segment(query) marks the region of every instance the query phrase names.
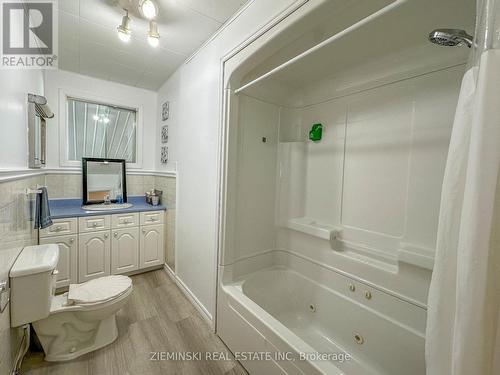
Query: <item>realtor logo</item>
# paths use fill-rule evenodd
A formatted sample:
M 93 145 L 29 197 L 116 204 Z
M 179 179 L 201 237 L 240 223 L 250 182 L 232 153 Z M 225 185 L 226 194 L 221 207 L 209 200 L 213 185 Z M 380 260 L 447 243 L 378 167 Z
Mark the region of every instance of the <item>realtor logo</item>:
M 1 8 L 2 34 L 1 38 L 2 44 L 1 67 L 9 69 L 57 69 L 57 62 L 58 32 L 56 14 L 56 0 L 38 0 L 24 1 L 0 0 Z

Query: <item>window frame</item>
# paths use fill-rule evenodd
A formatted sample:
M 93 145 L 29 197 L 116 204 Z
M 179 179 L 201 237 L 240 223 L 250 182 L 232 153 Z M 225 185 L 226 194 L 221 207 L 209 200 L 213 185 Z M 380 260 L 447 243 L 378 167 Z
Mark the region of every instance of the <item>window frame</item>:
M 128 109 L 136 111 L 136 159 L 135 163 L 126 163 L 127 169 L 142 169 L 142 146 L 143 124 L 143 110 L 142 105 L 138 105 L 126 98 L 122 98 L 118 99 L 114 97 L 97 96 L 90 93 L 76 90 L 59 89 L 59 107 L 61 115 L 59 117 L 59 130 L 60 167 L 71 168 L 82 168 L 82 161 L 70 160 L 69 154 L 68 135 L 69 118 L 68 103 L 68 99 L 78 100 L 97 104 Z

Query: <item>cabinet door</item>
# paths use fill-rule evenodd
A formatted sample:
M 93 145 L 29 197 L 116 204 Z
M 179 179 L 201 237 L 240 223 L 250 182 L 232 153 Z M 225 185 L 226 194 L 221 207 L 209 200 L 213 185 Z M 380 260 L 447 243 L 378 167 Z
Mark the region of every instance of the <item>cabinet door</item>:
M 99 277 L 110 275 L 110 234 L 109 230 L 104 232 L 98 232 L 83 234 L 79 234 L 79 283 L 84 282 Z
M 139 268 L 144 268 L 157 265 L 160 265 L 164 263 L 164 225 L 149 225 L 141 227 L 140 250 L 140 261 Z
M 111 246 L 111 274 L 119 274 L 136 270 L 139 268 L 139 227 L 133 228 L 112 230 L 113 236 Z
M 77 261 L 78 252 L 77 235 L 70 235 L 68 236 L 55 236 L 40 239 L 40 244 L 57 244 L 59 247 L 59 259 L 57 267 L 58 272 L 56 286 L 57 288 L 69 286 L 70 283 L 77 283 L 77 269 L 78 259 Z

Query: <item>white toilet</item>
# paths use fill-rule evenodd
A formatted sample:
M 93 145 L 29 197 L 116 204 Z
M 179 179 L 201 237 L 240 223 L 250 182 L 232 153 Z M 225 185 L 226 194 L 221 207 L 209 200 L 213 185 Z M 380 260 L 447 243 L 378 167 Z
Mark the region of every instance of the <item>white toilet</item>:
M 11 295 L 11 326 L 16 327 L 28 323 L 32 324 L 45 352 L 45 361 L 64 361 L 72 359 L 112 343 L 118 336 L 115 316 L 128 300 L 132 291 L 132 283 L 130 277 L 118 275 L 98 278 L 82 284 L 71 285 L 69 292 L 55 296 L 56 269 L 59 255 L 58 246 L 54 244 L 25 247 L 16 260 L 10 271 Z

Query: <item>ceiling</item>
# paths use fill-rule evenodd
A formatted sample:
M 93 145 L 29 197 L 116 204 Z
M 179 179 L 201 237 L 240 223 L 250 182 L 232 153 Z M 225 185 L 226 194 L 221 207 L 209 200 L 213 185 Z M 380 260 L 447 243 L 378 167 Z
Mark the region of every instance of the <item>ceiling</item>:
M 142 18 L 137 10 L 139 0 L 59 0 L 59 68 L 65 70 L 146 89 L 157 91 L 173 72 L 229 18 L 244 4 L 247 0 L 155 0 L 159 8 L 158 24 L 161 37 L 159 48 L 153 48 L 147 43 L 148 21 Z M 132 38 L 128 44 L 118 39 L 116 30 L 124 14 L 123 7 L 130 9 Z

